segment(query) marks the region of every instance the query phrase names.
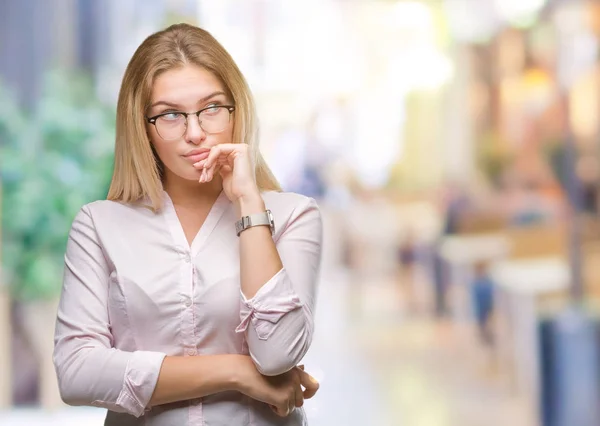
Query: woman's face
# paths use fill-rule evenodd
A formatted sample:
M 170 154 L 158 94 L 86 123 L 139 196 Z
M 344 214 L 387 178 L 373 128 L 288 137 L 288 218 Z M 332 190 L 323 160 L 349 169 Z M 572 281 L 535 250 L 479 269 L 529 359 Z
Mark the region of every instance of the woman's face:
M 147 117 L 155 117 L 160 114 L 170 113 L 156 119 L 155 124 L 147 124 L 148 134 L 156 152 L 163 164 L 166 179 L 171 174 L 187 180 L 199 180 L 201 171 L 194 168 L 193 164 L 206 158 L 211 147 L 223 143 L 232 143 L 233 118 L 227 108 L 218 108 L 219 105 L 233 105 L 221 83 L 210 71 L 192 64 L 183 67 L 167 71 L 157 77 L 154 83 Z M 186 125 L 185 116 L 177 112 L 192 113 L 207 108 L 200 116 L 201 126 L 196 114 L 189 114 Z

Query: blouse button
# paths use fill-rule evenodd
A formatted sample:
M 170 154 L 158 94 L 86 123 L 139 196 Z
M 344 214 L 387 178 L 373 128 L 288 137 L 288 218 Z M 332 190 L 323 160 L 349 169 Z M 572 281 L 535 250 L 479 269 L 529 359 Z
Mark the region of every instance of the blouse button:
M 185 301 L 184 303 L 187 308 L 188 308 L 192 306 L 192 302 L 191 298 L 190 298 L 186 296 Z
M 188 356 L 192 356 L 196 355 L 196 353 L 195 349 L 191 348 L 187 348 L 189 349 L 186 349 L 186 353 Z

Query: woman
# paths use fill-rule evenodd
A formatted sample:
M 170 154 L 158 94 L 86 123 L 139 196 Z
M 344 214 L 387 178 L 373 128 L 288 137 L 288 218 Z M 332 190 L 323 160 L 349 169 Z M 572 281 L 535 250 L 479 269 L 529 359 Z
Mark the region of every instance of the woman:
M 136 51 L 125 72 L 118 102 L 114 175 L 107 199 L 83 206 L 75 218 L 69 236 L 65 258 L 65 273 L 56 329 L 54 359 L 63 400 L 72 405 L 92 405 L 109 409 L 105 425 L 304 425 L 303 400 L 315 394 L 319 384 L 297 365 L 308 350 L 312 337 L 316 286 L 321 254 L 321 217 L 314 199 L 281 191 L 258 151 L 254 104 L 247 84 L 229 54 L 208 32 L 182 23 L 148 37 Z

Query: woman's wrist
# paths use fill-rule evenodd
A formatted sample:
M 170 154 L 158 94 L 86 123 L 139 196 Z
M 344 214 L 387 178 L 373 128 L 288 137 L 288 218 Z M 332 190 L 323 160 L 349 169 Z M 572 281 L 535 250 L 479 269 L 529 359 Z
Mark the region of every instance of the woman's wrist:
M 262 197 L 258 191 L 256 193 L 252 193 L 238 198 L 235 203 L 238 218 L 258 213 L 264 212 L 266 209 L 264 201 Z
M 248 378 L 252 376 L 248 374 L 248 367 L 255 368 L 253 363 L 249 356 L 243 355 L 237 355 L 232 360 L 230 380 L 230 385 L 231 389 L 239 392 L 245 394 L 247 394 L 250 384 Z

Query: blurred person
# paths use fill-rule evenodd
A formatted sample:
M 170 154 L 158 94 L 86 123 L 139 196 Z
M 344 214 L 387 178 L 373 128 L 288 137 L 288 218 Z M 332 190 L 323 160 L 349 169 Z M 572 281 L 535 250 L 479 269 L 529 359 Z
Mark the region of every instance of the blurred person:
M 444 198 L 444 208 L 443 206 L 444 220 L 443 231 L 444 235 L 452 235 L 458 233 L 465 214 L 473 208 L 472 202 L 466 189 L 460 183 L 450 183 L 447 189 Z
M 444 237 L 458 233 L 465 216 L 472 207 L 470 198 L 465 188 L 458 182 L 451 182 L 443 189 L 439 208 L 442 219 L 442 225 L 440 234 L 432 243 L 431 249 L 432 271 L 432 277 L 434 292 L 434 314 L 439 319 L 448 316 L 449 312 L 447 297 L 449 282 L 449 266 L 447 261 L 443 258 L 440 248 L 443 241 Z
M 474 314 L 480 339 L 484 344 L 489 345 L 493 342 L 493 337 L 491 321 L 494 303 L 494 284 L 488 270 L 488 266 L 486 262 L 482 261 L 475 265 L 474 278 L 471 287 L 471 297 Z
M 124 76 L 118 100 L 114 174 L 107 199 L 84 205 L 74 219 L 66 248 L 64 280 L 56 325 L 54 359 L 62 399 L 69 404 L 108 408 L 105 425 L 306 425 L 302 402 L 316 393 L 319 384 L 298 365 L 311 345 L 317 282 L 321 259 L 322 222 L 318 206 L 310 197 L 282 192 L 258 150 L 255 109 L 249 87 L 230 55 L 207 31 L 182 23 L 149 36 L 133 55 Z
M 581 207 L 583 211 L 592 217 L 597 217 L 599 210 L 598 205 L 600 185 L 599 186 L 600 176 L 600 162 L 595 155 L 583 155 L 578 159 L 576 167 L 576 173 L 581 189 Z
M 399 280 L 398 280 L 406 299 L 408 311 L 413 314 L 417 312 L 417 308 L 416 291 L 415 286 L 419 285 L 417 278 L 416 270 L 418 262 L 419 252 L 420 247 L 416 237 L 416 233 L 414 229 L 408 228 L 405 235 L 400 239 L 397 249 L 397 260 L 400 267 Z
M 433 243 L 432 251 L 432 277 L 434 293 L 434 315 L 439 319 L 446 317 L 449 313 L 447 298 L 447 290 L 449 274 L 447 262 L 443 258 L 440 252 L 441 240 L 440 238 Z

